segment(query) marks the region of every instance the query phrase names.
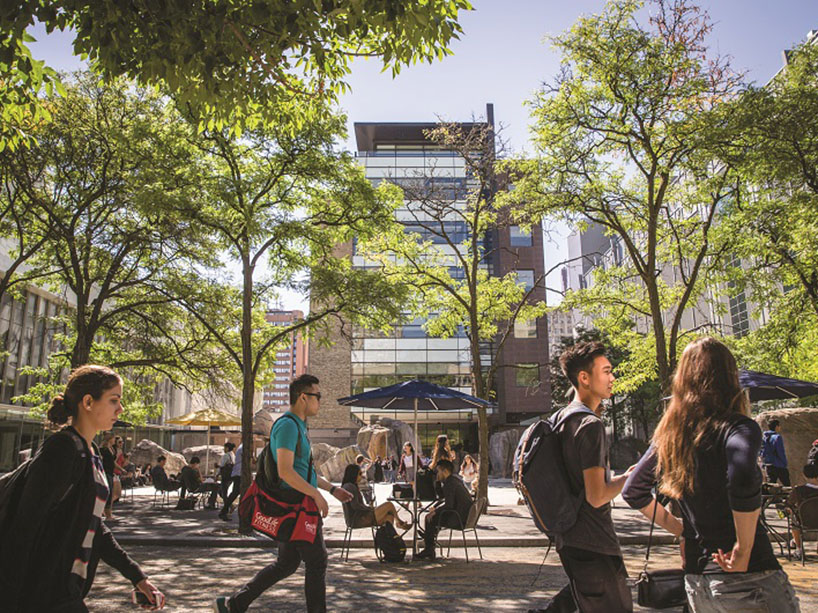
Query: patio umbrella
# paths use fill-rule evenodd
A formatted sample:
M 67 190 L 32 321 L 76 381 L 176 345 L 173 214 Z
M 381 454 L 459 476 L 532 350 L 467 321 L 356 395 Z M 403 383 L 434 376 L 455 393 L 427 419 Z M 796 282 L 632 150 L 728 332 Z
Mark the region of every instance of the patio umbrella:
M 750 370 L 739 370 L 739 379 L 741 387 L 748 389 L 750 401 L 764 400 L 798 398 L 814 395 L 818 395 L 818 384 L 800 380 L 782 377 Z
M 417 465 L 418 436 L 418 410 L 444 410 L 470 408 L 475 408 L 481 406 L 490 406 L 490 402 L 446 387 L 415 379 L 365 392 L 355 395 L 338 399 L 337 402 L 342 405 L 373 408 L 412 409 L 414 413 L 414 445 Z
M 178 425 L 195 426 L 208 426 L 207 435 L 206 458 L 205 467 L 209 466 L 210 431 L 212 426 L 241 426 L 241 418 L 215 409 L 209 408 L 190 412 L 177 418 L 169 419 L 166 423 Z

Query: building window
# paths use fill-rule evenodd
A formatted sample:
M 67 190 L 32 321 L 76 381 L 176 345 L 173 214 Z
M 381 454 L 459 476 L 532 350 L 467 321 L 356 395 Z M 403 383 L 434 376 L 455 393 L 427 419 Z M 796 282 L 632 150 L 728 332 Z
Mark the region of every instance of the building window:
M 517 282 L 523 284 L 526 292 L 533 288 L 534 284 L 534 271 L 529 269 L 522 269 L 516 271 L 518 276 Z
M 540 380 L 539 365 L 535 363 L 518 363 L 516 366 L 516 385 L 519 386 L 531 387 L 539 384 Z
M 524 233 L 520 227 L 516 225 L 510 226 L 510 245 L 513 247 L 532 247 L 532 237 L 530 233 Z
M 537 333 L 536 320 L 523 321 L 518 319 L 514 324 L 514 338 L 525 339 L 537 338 Z

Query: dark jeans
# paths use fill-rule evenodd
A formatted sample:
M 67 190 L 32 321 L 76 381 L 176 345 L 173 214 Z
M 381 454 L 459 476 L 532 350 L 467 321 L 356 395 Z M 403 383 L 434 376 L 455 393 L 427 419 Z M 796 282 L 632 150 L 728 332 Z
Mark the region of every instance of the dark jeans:
M 554 613 L 572 613 L 576 611 L 583 613 L 629 613 L 633 611 L 632 593 L 626 582 L 627 574 L 622 557 L 603 554 L 577 548 L 565 546 L 558 553 L 564 569 L 569 579 L 569 585 L 565 586 L 550 602 L 546 611 Z
M 260 570 L 253 579 L 227 600 L 230 613 L 243 613 L 255 599 L 272 586 L 295 572 L 303 559 L 305 566 L 305 583 L 306 609 L 308 613 L 326 613 L 326 584 L 327 552 L 323 538 L 322 529 L 320 525 L 314 543 L 298 542 L 278 543 L 278 557 L 276 562 Z
M 768 483 L 775 483 L 778 481 L 784 486 L 788 487 L 791 485 L 789 473 L 787 468 L 783 468 L 770 465 L 765 465 L 765 469 L 767 474 Z
M 239 495 L 241 478 L 240 476 L 230 477 L 230 480 L 223 483 L 222 490 L 222 495 L 224 502 L 224 506 L 223 511 L 225 514 L 229 511 L 230 507 Z M 227 489 L 232 483 L 232 489 L 229 495 L 226 496 Z
M 434 547 L 434 543 L 438 533 L 441 528 L 462 529 L 462 524 L 456 514 L 451 512 L 445 512 L 442 510 L 437 510 L 433 516 L 427 515 L 425 519 L 424 532 L 424 545 L 426 550 L 432 550 Z

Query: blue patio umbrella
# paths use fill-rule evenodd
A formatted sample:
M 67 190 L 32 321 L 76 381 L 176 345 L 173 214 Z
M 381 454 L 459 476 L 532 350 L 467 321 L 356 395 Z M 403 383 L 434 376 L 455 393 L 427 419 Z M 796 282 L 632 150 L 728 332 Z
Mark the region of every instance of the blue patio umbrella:
M 739 379 L 741 387 L 747 389 L 751 401 L 779 399 L 799 398 L 818 394 L 818 384 L 749 370 L 739 370 Z
M 338 399 L 337 402 L 342 405 L 373 408 L 414 410 L 414 440 L 416 453 L 418 448 L 417 420 L 418 410 L 446 410 L 451 409 L 474 408 L 481 406 L 490 406 L 490 402 L 452 389 L 425 381 L 415 379 L 372 390 L 355 395 Z

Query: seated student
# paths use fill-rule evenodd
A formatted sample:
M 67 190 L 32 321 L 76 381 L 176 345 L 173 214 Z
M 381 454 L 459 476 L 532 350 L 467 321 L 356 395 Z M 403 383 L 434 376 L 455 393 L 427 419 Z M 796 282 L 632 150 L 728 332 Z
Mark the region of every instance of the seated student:
M 395 506 L 389 501 L 375 507 L 370 506 L 364 501 L 360 486 L 363 478 L 360 466 L 356 464 L 350 464 L 346 467 L 342 481 L 342 488 L 349 492 L 353 495 L 353 499 L 347 503 L 352 511 L 352 528 L 360 528 L 381 525 L 388 522 L 393 523 L 402 530 L 407 530 L 411 525 L 404 522 L 399 518 Z
M 136 467 L 130 459 L 130 452 L 123 452 L 117 459 L 117 463 L 120 467 L 122 471 L 120 474 L 121 483 L 123 488 L 133 488 L 137 481 L 136 476 Z
M 166 458 L 165 456 L 158 456 L 156 465 L 150 471 L 152 481 L 156 489 L 162 491 L 174 491 L 182 485 L 178 480 L 169 478 L 165 470 Z
M 785 502 L 786 512 L 791 513 L 795 512 L 803 501 L 818 496 L 818 454 L 811 451 L 806 464 L 803 469 L 804 474 L 807 479 L 807 484 L 796 486 L 790 494 Z M 799 555 L 800 553 L 802 535 L 800 529 L 793 527 L 792 529 L 793 543 Z M 818 449 L 818 439 L 813 444 L 813 449 Z
M 188 466 L 183 467 L 180 475 L 182 484 L 181 487 L 180 501 L 185 498 L 186 490 L 192 493 L 199 493 L 210 492 L 205 508 L 211 509 L 215 508 L 215 501 L 220 488 L 219 484 L 213 482 L 207 483 L 203 482 L 200 470 L 200 458 L 193 455 Z
M 372 504 L 374 499 L 372 488 L 366 476 L 367 471 L 371 467 L 372 463 L 361 454 L 356 457 L 356 465 L 360 468 L 361 478 L 358 482 L 359 488 L 367 504 Z
M 431 510 L 425 518 L 424 548 L 416 557 L 420 559 L 427 559 L 434 560 L 436 556 L 434 546 L 436 536 L 441 527 L 459 529 L 463 528 L 474 501 L 462 479 L 454 473 L 454 464 L 449 460 L 443 459 L 437 463 L 437 479 L 442 485 L 444 504 Z M 457 513 L 449 513 L 453 510 Z

